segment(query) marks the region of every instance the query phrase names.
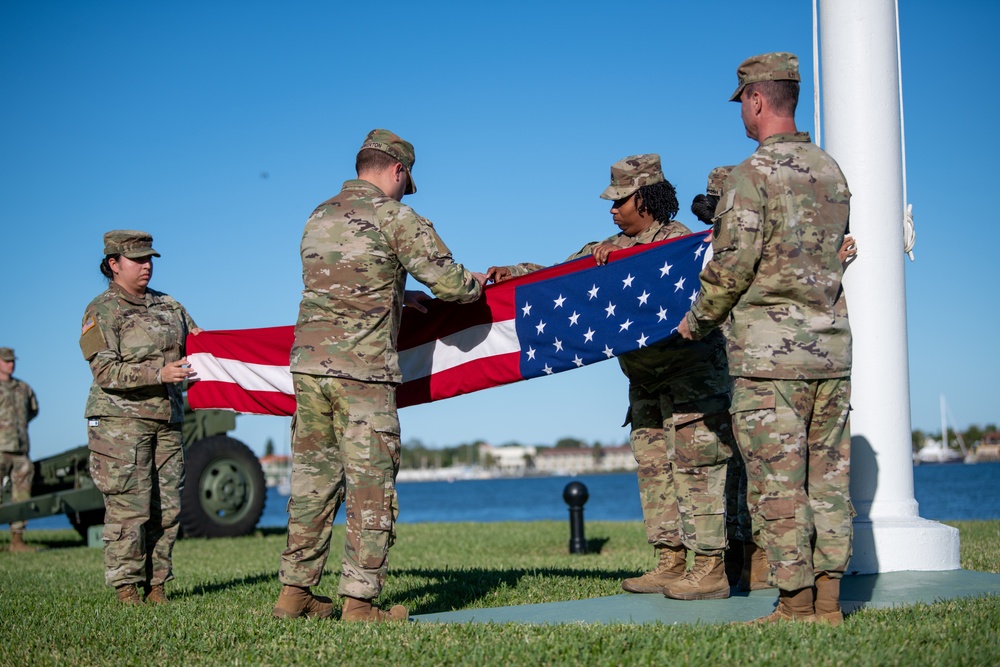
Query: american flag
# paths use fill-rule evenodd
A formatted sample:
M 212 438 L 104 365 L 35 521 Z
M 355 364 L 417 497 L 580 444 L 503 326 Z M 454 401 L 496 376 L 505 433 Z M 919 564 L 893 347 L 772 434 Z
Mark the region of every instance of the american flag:
M 483 298 L 473 304 L 462 305 L 438 300 L 429 302 L 427 314 L 405 308 L 397 347 L 403 379 L 396 396 L 399 407 L 433 401 L 522 380 L 571 370 L 652 345 L 672 335 L 699 292 L 698 276 L 710 246 L 705 243 L 706 231 L 679 238 L 613 252 L 607 266 L 597 266 L 592 257 L 581 258 L 486 288 Z M 199 378 L 189 389 L 188 400 L 193 408 L 219 408 L 259 414 L 291 414 L 295 407 L 288 362 L 293 333 L 291 326 L 266 329 L 209 331 L 188 338 L 188 357 Z

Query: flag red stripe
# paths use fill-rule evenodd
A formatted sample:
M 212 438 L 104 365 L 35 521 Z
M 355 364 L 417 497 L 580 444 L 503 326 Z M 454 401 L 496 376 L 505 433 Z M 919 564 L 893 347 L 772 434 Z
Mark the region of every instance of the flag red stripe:
M 231 410 L 241 413 L 290 416 L 295 412 L 296 404 L 294 395 L 289 395 L 279 392 L 249 391 L 231 382 L 199 381 L 194 383 L 189 391 L 189 401 L 194 409 L 220 409 Z
M 218 358 L 235 360 L 250 364 L 258 364 L 288 367 L 290 350 L 294 341 L 294 326 L 282 326 L 254 329 L 205 331 L 197 335 L 187 336 L 187 353 L 206 352 Z
M 476 360 L 453 368 L 437 372 L 432 375 L 407 382 L 400 385 L 397 391 L 397 404 L 400 408 L 473 392 L 491 387 L 515 382 L 522 379 L 520 370 L 519 351 Z

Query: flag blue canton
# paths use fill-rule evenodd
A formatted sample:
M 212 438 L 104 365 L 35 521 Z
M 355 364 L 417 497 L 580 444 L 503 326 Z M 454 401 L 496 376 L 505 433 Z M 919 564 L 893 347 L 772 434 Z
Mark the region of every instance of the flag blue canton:
M 517 287 L 515 324 L 521 351 L 520 368 L 525 379 L 577 368 L 655 344 L 673 333 L 697 296 L 700 286 L 698 278 L 707 246 L 702 233 L 653 248 L 603 266 L 591 267 L 563 276 Z

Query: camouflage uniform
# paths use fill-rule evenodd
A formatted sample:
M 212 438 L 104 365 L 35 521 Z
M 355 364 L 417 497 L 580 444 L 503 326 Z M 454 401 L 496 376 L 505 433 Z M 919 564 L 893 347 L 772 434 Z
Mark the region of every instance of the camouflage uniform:
M 478 299 L 482 289 L 471 273 L 455 261 L 430 222 L 365 180 L 347 180 L 339 194 L 318 206 L 306 223 L 301 245 L 304 287 L 291 355 L 297 409 L 292 432 L 293 465 L 287 545 L 282 555 L 279 576 L 283 584 L 305 588 L 319 583 L 329 551 L 332 520 L 342 502 L 346 507 L 347 537 L 338 594 L 366 600 L 376 598 L 384 585 L 398 508 L 394 479 L 398 471 L 400 439 L 395 396 L 396 387 L 402 380 L 396 347 L 407 272 L 423 283 L 439 298 L 467 302 Z M 409 170 L 413 163 L 412 145 L 383 130 L 374 130 L 363 146 L 389 153 Z M 408 192 L 414 190 L 411 177 Z
M 630 442 L 639 467 L 637 472 L 647 540 L 654 546 L 684 547 L 701 555 L 721 555 L 726 545 L 726 505 L 724 497 L 727 463 L 735 445 L 729 418 L 730 384 L 723 336 L 717 332 L 702 341 L 686 341 L 676 336 L 617 358 L 629 382 L 629 408 L 624 425 L 631 425 Z M 620 233 L 599 242 L 589 243 L 565 261 L 590 255 L 601 242 L 623 248 L 689 235 L 691 231 L 678 221 L 653 222 L 648 229 L 633 237 Z M 612 186 L 601 196 L 606 199 L 619 199 L 637 189 L 628 185 L 615 186 L 634 176 L 623 163 L 649 161 L 650 172 L 660 172 L 658 155 L 630 157 L 612 167 Z M 507 267 L 513 276 L 523 275 L 542 266 L 526 263 Z M 650 182 L 663 181 L 662 173 L 653 173 Z
M 161 584 L 172 579 L 171 553 L 177 536 L 181 494 L 185 480 L 181 427 L 183 417 L 182 390 L 180 384 L 161 384 L 160 368 L 184 357 L 186 336 L 196 325 L 181 304 L 167 295 L 148 288 L 143 296 L 132 295 L 113 282 L 88 305 L 84 314 L 80 345 L 94 378 L 86 406 L 91 475 L 105 499 L 104 552 L 106 584 L 116 588 L 126 584 Z M 105 253 L 129 255 L 151 250 L 151 236 L 138 232 L 108 232 Z
M 28 423 L 38 415 L 38 404 L 35 394 L 28 384 L 11 376 L 7 381 L 0 381 L 0 483 L 6 477 L 10 477 L 13 503 L 30 499 L 34 468 L 29 456 L 30 448 L 28 433 Z M 23 521 L 15 521 L 10 524 L 10 533 L 23 533 L 27 524 Z M 0 359 L 7 361 L 15 361 L 13 350 L 9 348 L 0 348 Z
M 850 193 L 840 167 L 802 132 L 766 137 L 754 154 L 734 169 L 716 213 L 721 220 L 713 240 L 713 256 L 701 274 L 701 291 L 686 319 L 693 336 L 699 338 L 729 319 L 728 343 L 730 371 L 735 378 L 733 405 L 734 426 L 749 476 L 748 497 L 756 540 L 766 551 L 770 567 L 769 580 L 784 592 L 811 587 L 818 572 L 840 578 L 850 558 L 853 510 L 849 498 L 849 414 L 851 355 L 851 336 L 841 283 L 842 267 L 837 255 L 848 222 Z M 736 100 L 749 80 L 742 77 Z

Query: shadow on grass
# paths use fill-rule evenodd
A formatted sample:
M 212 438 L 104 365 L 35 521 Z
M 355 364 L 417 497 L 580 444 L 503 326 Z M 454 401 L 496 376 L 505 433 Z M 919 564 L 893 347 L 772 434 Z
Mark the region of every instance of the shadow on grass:
M 272 584 L 278 581 L 277 572 L 269 572 L 261 574 L 248 575 L 220 582 L 196 585 L 188 590 L 180 590 L 176 592 L 170 591 L 171 598 L 180 598 L 195 597 L 225 591 L 233 588 L 250 587 L 265 583 Z
M 393 573 L 428 580 L 426 584 L 407 589 L 405 594 L 408 599 L 428 597 L 431 601 L 415 605 L 409 612 L 415 615 L 451 611 L 468 608 L 477 601 L 486 597 L 496 589 L 516 587 L 521 579 L 527 576 L 542 576 L 548 578 L 562 578 L 612 580 L 617 582 L 637 574 L 630 570 L 611 571 L 562 568 L 502 569 L 486 569 L 476 568 L 459 570 L 414 568 L 410 569 L 393 570 Z M 397 601 L 407 604 L 405 598 Z

